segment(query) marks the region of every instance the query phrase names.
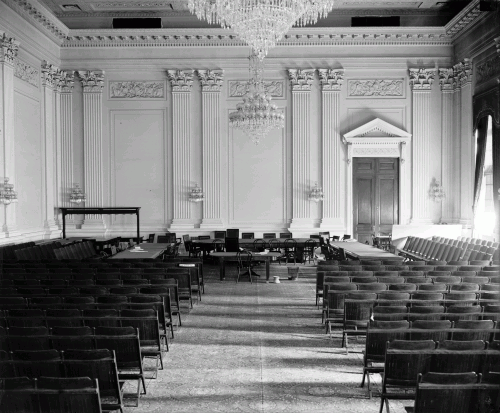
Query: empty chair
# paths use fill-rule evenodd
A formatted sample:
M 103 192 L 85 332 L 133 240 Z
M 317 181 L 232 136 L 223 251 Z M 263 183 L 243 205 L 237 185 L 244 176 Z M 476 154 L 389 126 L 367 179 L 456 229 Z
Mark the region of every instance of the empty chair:
M 450 330 L 454 324 L 448 320 L 417 320 L 411 322 L 410 340 L 429 340 L 440 341 L 448 339 L 450 335 Z
M 387 290 L 387 286 L 386 284 L 376 283 L 361 283 L 363 284 L 358 284 L 358 290 L 361 291 L 371 291 L 378 292 Z
M 394 291 L 399 291 L 403 292 L 404 291 L 409 292 L 416 291 L 417 289 L 417 285 L 412 283 L 405 283 L 403 284 L 390 284 L 389 286 L 389 290 Z
M 466 306 L 458 304 L 448 307 L 446 310 L 446 317 L 447 319 L 456 323 L 460 320 L 477 320 L 481 315 L 481 306 Z
M 424 321 L 439 320 L 443 319 L 443 315 L 445 310 L 444 306 L 417 306 L 413 307 L 410 307 L 409 310 L 408 320 L 412 322 L 417 321 Z
M 443 293 L 437 292 L 432 292 L 422 291 L 418 290 L 420 291 L 414 292 L 411 294 L 411 298 L 413 302 L 413 305 L 431 305 L 435 304 L 436 301 L 440 301 L 443 300 Z
M 53 348 L 58 350 L 75 349 L 86 350 L 95 349 L 94 345 L 93 332 L 91 328 L 87 326 L 83 327 L 54 327 L 51 331 L 52 335 L 51 339 Z

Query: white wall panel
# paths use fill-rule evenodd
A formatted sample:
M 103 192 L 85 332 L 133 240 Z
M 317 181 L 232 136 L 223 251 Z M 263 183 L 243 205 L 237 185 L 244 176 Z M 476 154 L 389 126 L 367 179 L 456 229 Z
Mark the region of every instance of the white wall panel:
M 165 126 L 166 114 L 165 110 L 111 110 L 110 114 L 111 136 L 111 170 L 112 206 L 141 206 L 141 224 L 163 224 L 165 215 L 165 183 L 166 175 L 164 165 Z M 118 225 L 135 225 L 135 216 L 118 216 L 112 221 Z
M 257 146 L 245 135 L 241 131 L 229 129 L 230 137 L 229 165 L 230 169 L 229 180 L 229 198 L 230 226 L 285 226 L 286 214 L 286 182 L 285 169 L 286 165 L 285 152 L 285 130 L 272 130 Z
M 42 224 L 42 171 L 40 121 L 40 102 L 33 97 L 15 91 L 14 99 L 15 105 L 15 165 L 16 175 L 15 189 L 18 193 L 17 214 L 17 225 L 19 230 L 28 229 L 32 230 L 41 228 Z

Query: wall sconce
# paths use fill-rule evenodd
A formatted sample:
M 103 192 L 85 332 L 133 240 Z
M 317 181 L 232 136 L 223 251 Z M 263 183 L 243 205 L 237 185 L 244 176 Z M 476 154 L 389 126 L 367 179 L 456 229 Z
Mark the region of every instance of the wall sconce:
M 75 187 L 71 189 L 70 197 L 69 201 L 72 203 L 81 203 L 86 201 L 86 196 L 83 192 L 78 183 L 75 183 L 74 186 Z
M 14 190 L 14 186 L 13 184 L 9 184 L 9 178 L 5 177 L 4 179 L 4 183 L 0 186 L 0 202 L 6 205 L 13 203 L 18 201 L 17 197 L 17 193 Z
M 315 182 L 315 184 L 311 191 L 310 196 L 309 194 L 309 199 L 314 202 L 318 202 L 323 201 L 324 196 L 322 191 L 321 187 L 319 187 L 317 182 Z
M 197 183 L 196 182 L 194 188 L 192 188 L 190 193 L 189 196 L 189 201 L 194 202 L 199 202 L 204 201 L 204 194 L 202 190 L 203 189 L 199 187 Z
M 445 193 L 443 188 L 439 181 L 433 179 L 429 191 L 429 197 L 433 199 L 433 201 L 438 202 L 442 201 L 445 197 Z

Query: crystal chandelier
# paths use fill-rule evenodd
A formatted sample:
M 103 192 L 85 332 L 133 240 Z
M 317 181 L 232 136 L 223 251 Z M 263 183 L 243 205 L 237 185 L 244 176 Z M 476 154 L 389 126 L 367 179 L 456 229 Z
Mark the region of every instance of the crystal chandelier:
M 202 190 L 203 189 L 199 187 L 197 183 L 195 183 L 195 187 L 191 189 L 191 191 L 189 195 L 189 201 L 194 202 L 199 202 L 204 201 L 204 194 Z
M 321 187 L 319 187 L 317 182 L 315 182 L 315 184 L 309 196 L 309 198 L 311 201 L 318 202 L 323 201 L 324 196 L 322 191 Z
M 195 14 L 200 19 L 205 19 L 210 24 L 218 23 L 224 28 L 231 28 L 244 41 L 250 46 L 262 60 L 267 54 L 268 50 L 276 45 L 291 28 L 295 24 L 300 26 L 316 23 L 319 17 L 325 17 L 333 7 L 334 0 L 189 0 L 188 5 L 190 12 Z
M 6 205 L 18 201 L 17 197 L 17 193 L 14 190 L 14 186 L 13 184 L 9 184 L 9 178 L 6 177 L 2 186 L 0 189 L 0 202 Z
M 74 188 L 71 189 L 70 197 L 69 201 L 72 203 L 81 203 L 86 201 L 86 196 L 83 192 L 78 183 L 74 183 Z
M 278 110 L 277 106 L 271 102 L 271 95 L 265 91 L 263 79 L 262 80 L 264 68 L 263 60 L 258 57 L 254 52 L 250 57 L 250 78 L 247 84 L 245 95 L 243 97 L 243 103 L 237 104 L 236 111 L 229 114 L 229 121 L 231 126 L 235 128 L 240 129 L 250 137 L 255 144 L 259 143 L 261 138 L 265 137 L 269 131 L 275 128 L 280 129 L 284 127 L 284 114 Z

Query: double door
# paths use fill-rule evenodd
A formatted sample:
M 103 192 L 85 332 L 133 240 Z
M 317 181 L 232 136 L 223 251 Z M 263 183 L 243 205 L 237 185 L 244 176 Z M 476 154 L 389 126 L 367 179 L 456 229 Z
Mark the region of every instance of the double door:
M 393 224 L 398 224 L 399 210 L 399 158 L 353 158 L 353 216 L 354 236 L 359 242 L 372 244 L 372 235 L 391 234 Z

